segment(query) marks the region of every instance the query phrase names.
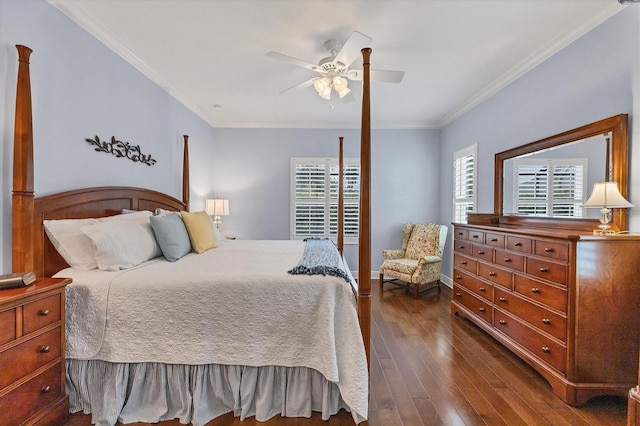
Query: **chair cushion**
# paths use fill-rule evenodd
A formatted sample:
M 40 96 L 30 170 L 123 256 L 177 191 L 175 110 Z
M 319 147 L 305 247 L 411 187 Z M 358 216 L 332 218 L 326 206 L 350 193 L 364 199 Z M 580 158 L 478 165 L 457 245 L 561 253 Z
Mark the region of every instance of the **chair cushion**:
M 413 228 L 411 235 L 408 242 L 405 257 L 411 259 L 417 260 L 425 256 L 430 256 L 437 255 L 437 252 L 439 244 L 439 237 L 440 229 L 438 225 L 432 224 L 416 224 Z
M 418 260 L 410 259 L 403 259 L 385 260 L 380 268 L 380 272 L 387 273 L 395 271 L 403 274 L 412 275 L 416 269 L 418 265 Z

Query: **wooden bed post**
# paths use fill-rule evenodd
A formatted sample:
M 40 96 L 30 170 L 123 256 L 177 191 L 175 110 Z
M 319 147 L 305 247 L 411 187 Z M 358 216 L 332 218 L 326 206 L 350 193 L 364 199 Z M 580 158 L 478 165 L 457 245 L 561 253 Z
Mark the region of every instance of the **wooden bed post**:
M 184 142 L 183 153 L 183 164 L 182 187 L 182 200 L 186 206 L 186 211 L 190 211 L 190 193 L 189 170 L 189 158 L 188 141 L 189 135 L 183 135 Z
M 338 197 L 338 218 L 337 241 L 338 250 L 341 255 L 343 254 L 344 240 L 344 182 L 343 169 L 344 165 L 343 154 L 343 139 L 344 139 L 341 135 L 339 138 L 339 175 L 338 186 L 339 190 Z
M 359 237 L 358 298 L 358 314 L 368 365 L 370 370 L 371 287 L 370 267 L 371 263 L 371 241 L 370 186 L 371 151 L 370 110 L 370 61 L 371 48 L 363 48 L 361 52 L 363 57 L 363 84 L 361 138 L 361 170 L 360 177 L 361 181 L 359 223 L 360 228 Z
M 33 242 L 34 198 L 33 147 L 32 114 L 29 59 L 32 50 L 28 46 L 16 45 L 19 64 L 18 68 L 14 136 L 13 181 L 12 202 L 12 272 L 34 271 L 34 264 Z

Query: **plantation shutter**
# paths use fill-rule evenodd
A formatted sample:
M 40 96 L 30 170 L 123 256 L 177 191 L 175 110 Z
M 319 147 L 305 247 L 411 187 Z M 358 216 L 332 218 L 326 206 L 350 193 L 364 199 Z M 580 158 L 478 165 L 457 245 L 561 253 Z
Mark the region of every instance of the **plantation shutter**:
M 476 144 L 464 150 L 454 153 L 454 216 L 453 221 L 457 223 L 467 223 L 467 214 L 476 210 L 476 196 L 475 192 L 476 182 L 476 170 L 475 166 L 476 160 Z

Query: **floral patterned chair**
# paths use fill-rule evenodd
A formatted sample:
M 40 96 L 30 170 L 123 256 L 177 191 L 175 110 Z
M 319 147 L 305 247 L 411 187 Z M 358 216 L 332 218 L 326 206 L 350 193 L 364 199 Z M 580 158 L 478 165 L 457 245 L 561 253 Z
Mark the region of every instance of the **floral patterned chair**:
M 418 298 L 421 292 L 437 287 L 440 293 L 441 260 L 448 230 L 447 226 L 435 224 L 406 224 L 403 228 L 403 244 L 401 250 L 382 250 L 384 261 L 379 270 L 380 274 L 380 292 L 385 282 L 391 283 L 397 286 L 404 286 L 408 289 L 413 285 L 415 298 Z

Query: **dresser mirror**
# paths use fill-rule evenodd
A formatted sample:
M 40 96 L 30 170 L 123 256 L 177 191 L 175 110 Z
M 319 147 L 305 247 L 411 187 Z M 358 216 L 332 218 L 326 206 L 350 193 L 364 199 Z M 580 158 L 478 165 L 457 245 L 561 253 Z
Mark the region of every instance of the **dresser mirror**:
M 622 195 L 627 197 L 628 174 L 628 114 L 621 114 L 495 154 L 494 211 L 502 223 L 551 227 L 561 227 L 567 229 L 586 230 L 597 229 L 600 209 L 582 209 L 582 202 L 590 195 L 595 182 L 612 181 L 617 183 Z M 627 212 L 623 209 L 613 209 L 612 225 L 616 230 L 625 230 L 627 225 Z

